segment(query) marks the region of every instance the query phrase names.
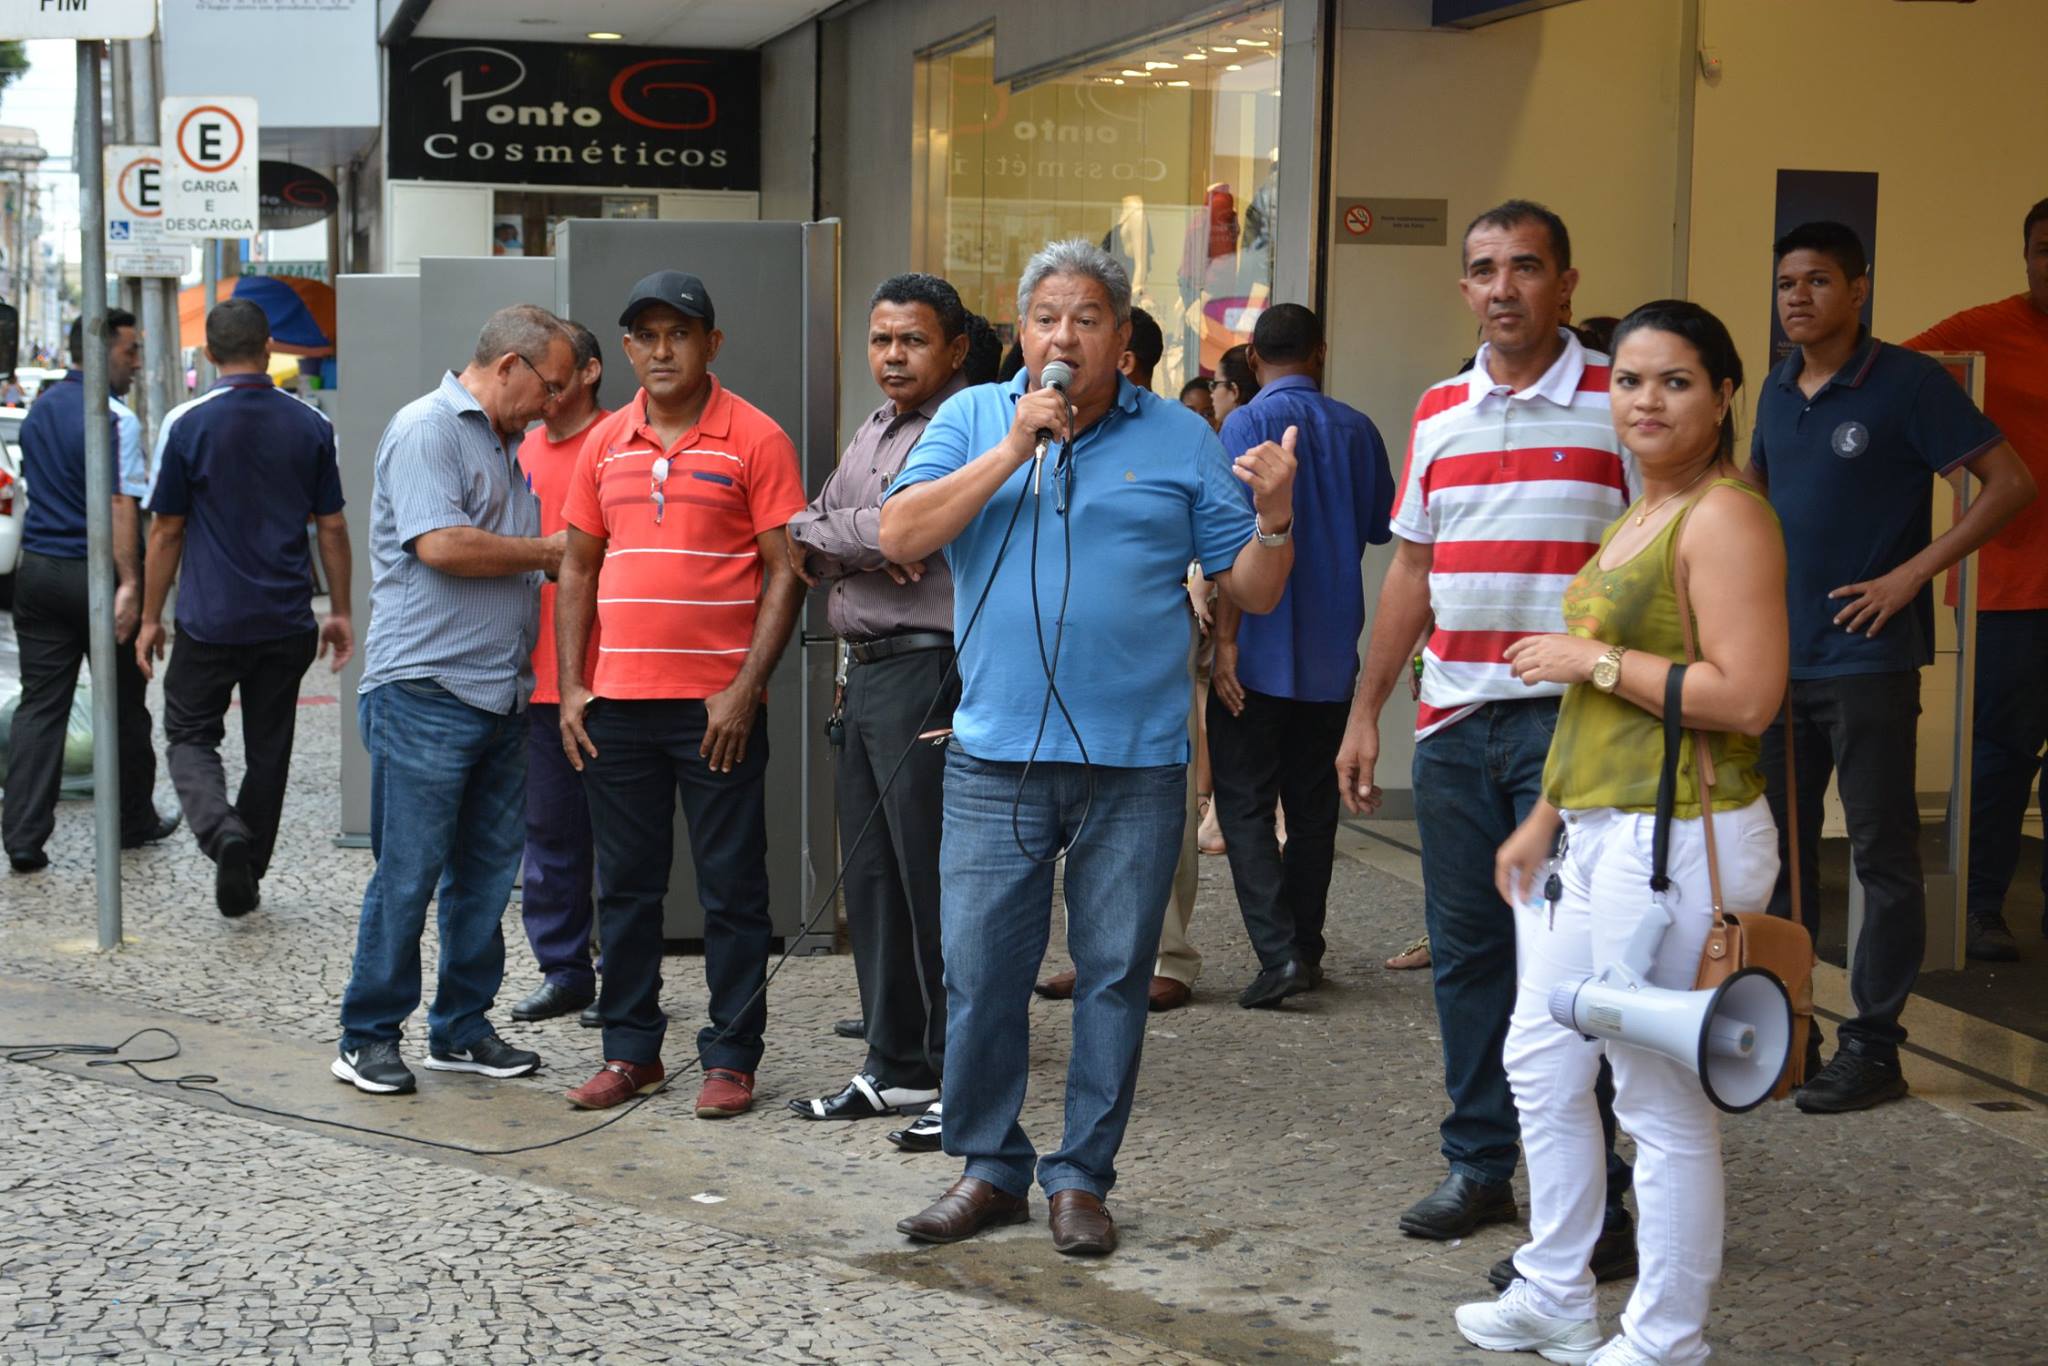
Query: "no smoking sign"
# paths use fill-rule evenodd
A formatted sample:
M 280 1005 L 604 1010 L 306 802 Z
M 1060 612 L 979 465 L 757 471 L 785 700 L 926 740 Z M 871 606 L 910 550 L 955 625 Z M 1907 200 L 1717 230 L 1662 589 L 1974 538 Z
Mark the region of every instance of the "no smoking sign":
M 164 230 L 176 238 L 249 237 L 258 229 L 257 102 L 244 96 L 166 98 L 162 103 L 161 125 L 170 136 L 164 148 Z
M 1345 228 L 1350 235 L 1361 237 L 1369 233 L 1373 225 L 1374 219 L 1369 207 L 1363 204 L 1354 204 L 1345 211 L 1343 220 Z

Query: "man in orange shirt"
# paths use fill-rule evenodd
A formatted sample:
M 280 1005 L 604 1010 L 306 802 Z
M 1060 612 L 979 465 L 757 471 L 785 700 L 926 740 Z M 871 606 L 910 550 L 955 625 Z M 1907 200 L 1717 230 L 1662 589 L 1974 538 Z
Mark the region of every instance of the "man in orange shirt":
M 569 536 L 556 604 L 561 740 L 570 765 L 582 771 L 594 828 L 605 961 L 599 998 L 606 1064 L 568 1098 L 583 1108 L 607 1108 L 662 1085 L 666 1018 L 660 1007 L 663 904 L 672 857 L 674 801 L 681 795 L 702 908 L 710 1022 L 697 1036 L 704 1079 L 695 1107 L 699 1118 L 727 1117 L 750 1109 L 767 1013 L 763 989 L 772 933 L 766 856 L 764 688 L 793 630 L 804 586 L 788 557 L 786 523 L 806 505 L 794 446 L 772 418 L 725 389 L 709 370 L 722 342 L 709 292 L 694 274 L 661 270 L 636 284 L 620 317 L 624 348 L 642 387 L 629 404 L 589 429 L 563 510 Z M 585 661 L 594 617 L 602 631 L 595 672 L 586 678 Z
M 589 814 L 579 775 L 570 767 L 561 745 L 554 619 L 556 584 L 546 583 L 540 589 L 538 638 L 532 657 L 535 685 L 530 702 L 521 911 L 523 926 L 543 978 L 541 985 L 510 1009 L 514 1021 L 537 1021 L 583 1010 L 585 1024 L 595 1027 L 595 975 L 591 959 L 593 846 Z M 548 537 L 567 529 L 562 511 L 579 453 L 590 428 L 607 414 L 596 399 L 604 368 L 597 338 L 583 325 L 565 319 L 576 363 L 573 379 L 543 410 L 543 423 L 526 435 L 517 457 L 528 486 L 539 500 L 542 534 Z M 585 678 L 595 671 L 597 633 L 592 631 Z
M 1968 957 L 1984 961 L 2014 961 L 2020 953 L 2003 916 L 2003 904 L 2017 867 L 2024 816 L 2037 777 L 2048 779 L 2042 758 L 2048 739 L 2048 533 L 2048 498 L 2024 507 L 1979 553 L 1978 619 L 1968 896 Z M 1986 356 L 1984 413 L 2006 436 L 2040 486 L 2048 489 L 2048 198 L 2030 208 L 2023 223 L 2027 290 L 1956 314 L 1903 343 L 1921 351 L 1981 352 Z M 2048 868 L 2043 871 L 2043 896 L 2048 899 Z

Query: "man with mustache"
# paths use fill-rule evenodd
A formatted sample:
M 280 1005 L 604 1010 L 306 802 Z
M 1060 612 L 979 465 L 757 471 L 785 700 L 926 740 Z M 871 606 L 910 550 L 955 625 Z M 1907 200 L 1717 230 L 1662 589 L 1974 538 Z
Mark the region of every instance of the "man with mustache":
M 1562 322 L 1578 279 L 1564 222 L 1538 203 L 1512 199 L 1474 219 L 1464 235 L 1461 293 L 1481 323 L 1483 341 L 1470 369 L 1425 391 L 1414 415 L 1408 461 L 1392 510 L 1398 555 L 1386 574 L 1337 764 L 1340 794 L 1351 811 L 1370 815 L 1381 802 L 1375 778 L 1380 710 L 1408 672 L 1415 643 L 1427 629 L 1412 781 L 1422 851 L 1425 909 L 1451 1113 L 1440 1126 L 1447 1178 L 1400 1218 L 1403 1233 L 1439 1241 L 1462 1237 L 1483 1224 L 1519 1218 L 1511 1185 L 1520 1127 L 1502 1056 L 1517 987 L 1514 917 L 1494 888 L 1493 856 L 1537 800 L 1563 685 L 1525 687 L 1510 670 L 1503 651 L 1525 635 L 1562 632 L 1562 591 L 1630 501 L 1631 473 L 1611 424 L 1607 356 L 1589 352 Z M 1635 1274 L 1633 1223 L 1622 1201 L 1630 1171 L 1613 1153 L 1612 1081 L 1604 1063 L 1597 1091 L 1609 1151 L 1606 1225 L 1588 1257 L 1600 1281 Z M 1501 1289 L 1517 1274 L 1505 1259 L 1490 1274 Z

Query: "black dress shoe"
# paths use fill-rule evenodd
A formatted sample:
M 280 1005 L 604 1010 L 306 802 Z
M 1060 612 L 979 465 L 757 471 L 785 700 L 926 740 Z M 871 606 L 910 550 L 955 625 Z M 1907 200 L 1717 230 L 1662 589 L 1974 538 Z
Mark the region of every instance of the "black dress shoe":
M 939 1098 L 937 1088 L 905 1088 L 884 1086 L 874 1074 L 856 1074 L 840 1093 L 828 1098 L 810 1099 L 790 1099 L 787 1103 L 789 1109 L 807 1119 L 820 1120 L 850 1120 L 894 1116 L 921 1110 Z
M 832 1032 L 838 1037 L 855 1040 L 865 1040 L 865 1020 L 861 1017 L 851 1017 L 835 1021 L 832 1026 Z
M 181 826 L 181 817 L 177 812 L 169 816 L 160 818 L 152 825 L 132 834 L 124 834 L 121 845 L 124 850 L 138 849 L 146 844 L 158 842 L 173 834 Z
M 593 1002 L 582 1010 L 579 1016 L 579 1026 L 588 1029 L 602 1029 L 604 1025 L 603 1018 L 597 1005 Z
M 40 849 L 30 851 L 18 852 L 9 852 L 8 857 L 10 866 L 13 872 L 26 874 L 42 870 L 50 864 L 47 853 Z
M 2004 962 L 2018 961 L 2020 954 L 2016 940 L 2002 918 L 1984 917 L 1971 917 L 1968 922 L 1966 945 L 1966 957 L 1973 961 Z
M 1412 1236 L 1442 1241 L 1465 1236 L 1484 1224 L 1512 1221 L 1520 1216 L 1510 1183 L 1484 1184 L 1455 1171 L 1447 1176 L 1435 1191 L 1403 1212 L 1398 1224 L 1402 1232 Z
M 1589 1264 L 1597 1283 L 1635 1278 L 1638 1270 L 1634 1220 L 1625 1207 L 1608 1210 L 1604 1225 L 1591 1253 Z M 1497 1291 L 1504 1291 L 1520 1275 L 1511 1256 L 1498 1261 L 1489 1271 L 1488 1279 Z
M 1796 1091 L 1793 1098 L 1797 1108 L 1806 1113 L 1844 1113 L 1866 1109 L 1907 1094 L 1908 1087 L 1897 1061 L 1867 1057 L 1839 1047 L 1836 1055 L 1821 1072 Z
M 222 839 L 217 859 L 216 886 L 217 907 L 223 916 L 233 918 L 247 914 L 260 904 L 260 895 L 248 840 L 232 835 Z
M 886 1136 L 890 1143 L 906 1153 L 925 1153 L 939 1151 L 942 1145 L 942 1102 L 935 1102 L 905 1129 L 889 1132 Z
M 1277 1005 L 1287 997 L 1313 990 L 1321 978 L 1320 970 L 1298 959 L 1289 959 L 1281 965 L 1261 971 L 1240 996 L 1239 1003 L 1242 1008 L 1269 1008 Z
M 528 1022 L 546 1020 L 581 1010 L 594 1001 L 594 988 L 580 988 L 554 981 L 544 981 L 541 986 L 513 1006 L 509 1013 L 514 1021 Z

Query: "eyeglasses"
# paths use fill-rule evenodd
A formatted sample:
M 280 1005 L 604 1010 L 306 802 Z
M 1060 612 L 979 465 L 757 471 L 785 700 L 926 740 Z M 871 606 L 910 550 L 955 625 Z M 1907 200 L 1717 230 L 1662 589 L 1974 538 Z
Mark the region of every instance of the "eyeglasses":
M 664 486 L 670 470 L 670 459 L 666 456 L 660 456 L 655 459 L 651 466 L 652 480 L 651 495 L 655 511 L 655 522 L 661 524 L 665 507 L 665 495 Z
M 513 352 L 541 382 L 546 392 L 548 402 L 552 403 L 560 398 L 565 390 L 565 386 L 548 381 L 533 363 L 521 353 Z

